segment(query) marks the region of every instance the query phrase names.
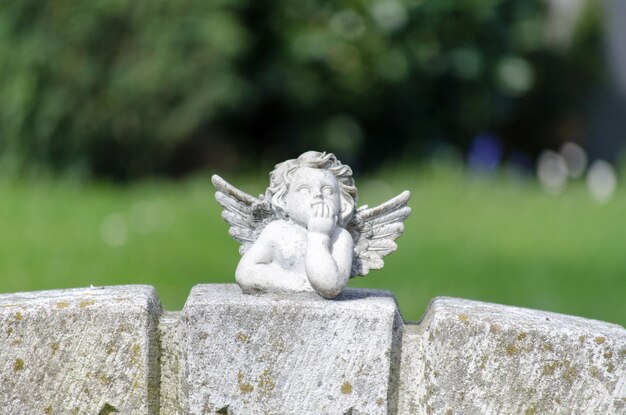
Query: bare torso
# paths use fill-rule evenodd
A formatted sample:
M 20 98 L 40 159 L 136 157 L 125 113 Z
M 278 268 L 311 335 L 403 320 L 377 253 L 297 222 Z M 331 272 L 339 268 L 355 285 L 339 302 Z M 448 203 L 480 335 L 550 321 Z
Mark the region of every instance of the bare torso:
M 243 257 L 237 270 L 237 278 L 246 280 L 246 285 L 262 291 L 273 288 L 295 291 L 318 291 L 312 286 L 310 276 L 311 268 L 307 274 L 307 248 L 309 243 L 310 231 L 292 221 L 279 219 L 267 225 L 253 246 Z M 346 230 L 337 226 L 329 237 L 328 251 L 332 258 L 337 257 L 335 263 L 351 262 L 352 238 Z M 349 258 L 345 258 L 348 251 Z

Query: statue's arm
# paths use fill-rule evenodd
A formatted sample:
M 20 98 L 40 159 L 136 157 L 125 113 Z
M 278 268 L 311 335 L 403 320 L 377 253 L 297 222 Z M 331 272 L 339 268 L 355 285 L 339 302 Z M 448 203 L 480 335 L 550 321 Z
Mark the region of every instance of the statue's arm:
M 353 240 L 351 234 L 345 228 L 341 228 L 337 236 L 337 240 L 333 245 L 332 255 L 338 267 L 339 272 L 345 280 L 344 289 L 350 277 L 352 266 L 354 249 Z
M 276 234 L 281 232 L 274 226 L 268 225 L 263 231 L 248 251 L 244 254 L 239 263 L 236 270 L 236 281 L 241 286 L 244 291 L 301 290 L 301 283 L 288 272 L 274 263 L 274 241 Z
M 305 254 L 305 268 L 310 283 L 317 293 L 326 298 L 333 298 L 340 294 L 347 285 L 349 279 L 352 262 L 353 248 L 353 242 L 349 232 L 342 228 L 340 228 L 330 236 L 324 233 L 318 232 L 309 232 L 307 236 L 307 246 Z

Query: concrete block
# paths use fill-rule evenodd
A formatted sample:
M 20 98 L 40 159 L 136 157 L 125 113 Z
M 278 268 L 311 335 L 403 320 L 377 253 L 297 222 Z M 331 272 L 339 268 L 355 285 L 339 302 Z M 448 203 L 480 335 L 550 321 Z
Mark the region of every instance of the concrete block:
M 119 414 L 158 414 L 158 344 L 156 334 L 160 305 L 154 289 L 146 286 L 116 286 L 0 295 L 0 414 L 89 415 Z
M 325 300 L 312 293 L 244 295 L 237 285 L 202 285 L 194 287 L 184 308 L 184 322 L 187 335 L 187 381 L 189 386 L 187 407 L 189 414 L 231 414 L 235 415 L 268 414 L 278 415 L 369 414 L 383 415 L 395 412 L 395 387 L 391 381 L 398 364 L 397 347 L 401 336 L 402 324 L 393 295 L 381 291 L 348 289 L 334 301 Z
M 402 347 L 399 392 L 399 414 L 617 414 L 626 414 L 626 332 L 623 327 L 598 321 L 546 312 L 450 298 L 436 298 L 419 324 L 405 326 Z

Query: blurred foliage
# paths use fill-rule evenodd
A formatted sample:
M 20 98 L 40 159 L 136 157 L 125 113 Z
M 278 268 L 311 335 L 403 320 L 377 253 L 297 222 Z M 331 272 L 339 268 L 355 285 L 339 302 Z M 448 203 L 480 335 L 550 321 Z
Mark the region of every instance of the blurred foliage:
M 515 145 L 534 152 L 537 140 L 549 140 L 548 126 L 579 108 L 587 86 L 595 79 L 599 29 L 596 18 L 587 19 L 570 48 L 556 48 L 544 38 L 545 4 L 539 0 L 360 0 L 328 2 L 317 0 L 230 0 L 173 2 L 168 0 L 93 0 L 85 2 L 23 0 L 3 3 L 0 13 L 0 165 L 2 173 L 61 172 L 126 179 L 156 173 L 182 173 L 204 165 L 242 167 L 241 162 L 259 157 L 275 162 L 309 148 L 328 149 L 358 169 L 363 164 L 374 167 L 389 156 L 423 156 L 443 141 L 463 148 L 477 134 L 491 129 Z
M 0 137 L 5 170 L 20 169 L 33 162 L 40 166 L 55 169 L 71 168 L 88 173 L 134 176 L 162 168 L 173 150 L 202 131 L 204 124 L 214 120 L 216 109 L 237 103 L 243 89 L 236 75 L 235 59 L 244 53 L 247 35 L 238 16 L 232 9 L 237 0 L 175 2 L 164 0 L 137 1 L 101 0 L 82 2 L 63 0 L 45 2 L 27 1 L 5 2 L 0 10 Z

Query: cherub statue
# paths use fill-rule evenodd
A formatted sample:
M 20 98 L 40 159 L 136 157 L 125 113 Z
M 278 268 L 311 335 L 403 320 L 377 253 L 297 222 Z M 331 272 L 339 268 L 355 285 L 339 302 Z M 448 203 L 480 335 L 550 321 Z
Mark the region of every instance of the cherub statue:
M 217 175 L 212 177 L 218 203 L 224 208 L 222 216 L 230 225 L 229 234 L 241 243 L 240 252 L 242 256 L 236 271 L 236 280 L 245 293 L 285 291 L 299 292 L 313 291 L 326 298 L 334 298 L 342 292 L 351 277 L 367 275 L 370 269 L 379 269 L 384 266 L 383 257 L 397 249 L 395 241 L 404 231 L 403 223 L 412 210 L 407 205 L 411 193 L 407 191 L 374 208 L 363 206 L 356 210 L 357 192 L 350 167 L 341 163 L 333 154 L 309 151 L 297 158 L 277 164 L 270 174 L 270 184 L 265 194 L 256 198 L 234 187 Z

